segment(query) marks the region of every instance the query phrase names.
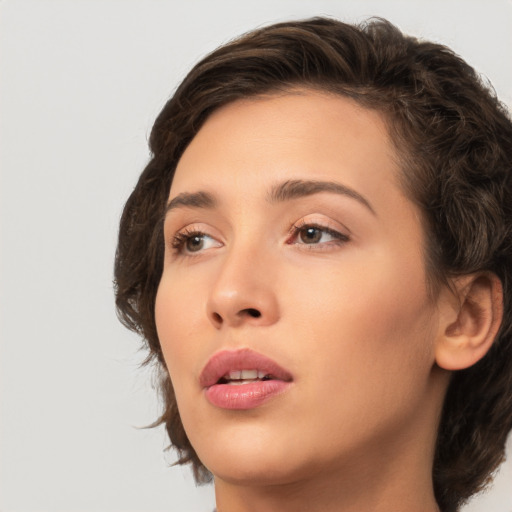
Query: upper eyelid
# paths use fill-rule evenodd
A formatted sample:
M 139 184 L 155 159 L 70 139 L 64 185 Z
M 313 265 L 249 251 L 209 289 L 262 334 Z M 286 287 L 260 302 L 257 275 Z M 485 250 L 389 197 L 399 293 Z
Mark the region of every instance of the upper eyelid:
M 205 249 L 203 248 L 197 251 L 189 251 L 186 247 L 187 240 L 198 235 L 209 238 L 216 244 L 222 244 L 217 238 L 201 230 L 195 229 L 192 227 L 186 227 L 177 231 L 166 240 L 166 251 L 168 248 L 173 258 L 173 259 L 188 258 L 200 257 L 205 251 L 213 247 L 210 247 Z M 219 248 L 215 244 L 213 248 Z
M 197 232 L 203 234 L 210 236 L 214 238 L 218 238 L 217 234 L 218 230 L 210 226 L 206 227 L 208 225 L 201 221 L 184 222 L 180 222 L 175 227 L 172 222 L 165 220 L 163 228 L 164 234 L 166 238 L 172 238 L 177 235 L 184 232 L 193 233 Z
M 314 214 L 304 216 L 298 221 L 292 224 L 290 228 L 290 233 L 296 226 L 299 227 L 312 226 L 317 227 L 321 229 L 330 230 L 345 236 L 352 238 L 352 231 L 344 224 L 338 221 L 334 221 L 328 217 L 326 218 L 322 213 L 323 220 L 319 220 Z
M 181 228 L 172 231 L 170 235 L 165 238 L 169 238 L 172 240 L 179 236 L 189 236 L 198 235 L 205 236 L 211 238 L 220 242 L 219 235 L 212 233 L 212 230 L 199 226 L 196 224 L 188 224 Z
M 297 225 L 293 226 L 290 232 L 290 236 L 297 237 L 302 229 L 311 227 L 319 230 L 326 234 L 331 236 L 340 242 L 347 242 L 351 240 L 351 236 L 347 234 L 342 230 L 332 228 L 314 223 L 306 223 L 298 227 Z M 322 245 L 322 242 L 317 244 L 311 244 L 311 246 L 318 245 Z M 308 244 L 297 244 L 300 245 L 310 245 Z M 327 241 L 323 244 L 328 243 Z
M 175 232 L 171 237 L 171 239 L 173 239 L 179 237 L 186 237 L 201 236 L 210 238 L 214 239 L 216 238 L 203 230 L 185 228 Z

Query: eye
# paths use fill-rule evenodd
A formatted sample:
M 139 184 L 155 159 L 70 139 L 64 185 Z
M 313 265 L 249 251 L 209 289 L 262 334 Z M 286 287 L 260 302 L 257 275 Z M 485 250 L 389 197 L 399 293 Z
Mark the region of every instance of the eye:
M 348 236 L 328 227 L 315 224 L 307 224 L 303 223 L 292 227 L 292 238 L 289 243 L 301 245 L 340 245 L 350 240 Z
M 220 247 L 222 244 L 207 234 L 199 231 L 191 231 L 185 230 L 174 235 L 171 242 L 172 249 L 177 254 L 191 255 L 215 247 Z

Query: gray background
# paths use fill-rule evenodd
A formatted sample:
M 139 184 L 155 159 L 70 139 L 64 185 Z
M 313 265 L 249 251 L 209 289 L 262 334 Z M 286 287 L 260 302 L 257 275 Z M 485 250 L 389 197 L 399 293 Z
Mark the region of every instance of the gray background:
M 142 358 L 136 338 L 118 325 L 113 308 L 112 267 L 118 219 L 123 204 L 148 157 L 146 141 L 155 116 L 180 79 L 201 56 L 237 34 L 269 22 L 326 14 L 356 22 L 371 14 L 387 17 L 407 32 L 448 44 L 491 80 L 502 99 L 512 106 L 512 1 L 474 1 L 214 0 L 167 1 L 99 0 L 5 0 L 0 2 L 0 228 L 1 242 L 0 307 L 1 320 L 0 369 L 0 508 L 1 512 L 156 511 L 204 512 L 213 509 L 213 489 L 196 489 L 188 470 L 167 467 L 173 456 L 162 454 L 166 441 L 162 430 L 139 430 L 156 418 L 159 409 L 151 383 L 151 372 L 137 369 Z M 512 512 L 512 460 L 502 467 L 492 491 L 472 503 L 465 512 Z

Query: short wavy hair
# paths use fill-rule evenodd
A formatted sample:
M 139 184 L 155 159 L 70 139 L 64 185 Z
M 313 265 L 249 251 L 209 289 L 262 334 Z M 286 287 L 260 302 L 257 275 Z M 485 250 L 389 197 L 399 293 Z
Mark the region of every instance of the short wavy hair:
M 121 219 L 115 265 L 116 304 L 121 322 L 141 335 L 149 352 L 148 359 L 163 370 L 160 388 L 163 399 L 163 413 L 154 425 L 164 424 L 172 444 L 179 454 L 179 463 L 191 462 L 197 482 L 207 481 L 209 474 L 191 445 L 182 425 L 155 326 L 155 298 L 163 267 L 163 215 L 176 166 L 184 150 L 213 111 L 235 100 L 301 87 L 324 91 L 351 98 L 365 107 L 379 112 L 386 121 L 400 162 L 402 184 L 409 198 L 421 208 L 428 244 L 424 249 L 427 273 L 433 292 L 451 277 L 482 271 L 494 272 L 502 282 L 504 297 L 504 316 L 499 334 L 488 354 L 473 367 L 453 373 L 442 411 L 433 468 L 434 495 L 443 512 L 454 512 L 473 494 L 483 488 L 504 458 L 506 438 L 512 427 L 512 128 L 511 116 L 492 90 L 471 67 L 447 47 L 407 36 L 384 19 L 371 19 L 359 25 L 346 24 L 326 17 L 271 25 L 243 35 L 209 54 L 191 70 L 157 118 L 148 141 L 152 155 L 125 207 Z

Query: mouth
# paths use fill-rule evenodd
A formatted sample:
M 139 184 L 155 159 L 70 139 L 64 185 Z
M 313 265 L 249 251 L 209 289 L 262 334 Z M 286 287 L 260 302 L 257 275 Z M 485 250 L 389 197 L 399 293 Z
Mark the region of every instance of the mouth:
M 242 385 L 255 382 L 274 380 L 280 380 L 272 375 L 256 369 L 252 370 L 243 369 L 245 370 L 235 370 L 231 371 L 222 377 L 217 381 L 217 384 Z
M 215 354 L 207 363 L 200 375 L 200 384 L 204 390 L 207 400 L 213 405 L 223 409 L 251 409 L 259 406 L 288 389 L 293 380 L 291 373 L 283 368 L 270 358 L 249 349 L 243 349 L 234 351 L 222 351 Z

